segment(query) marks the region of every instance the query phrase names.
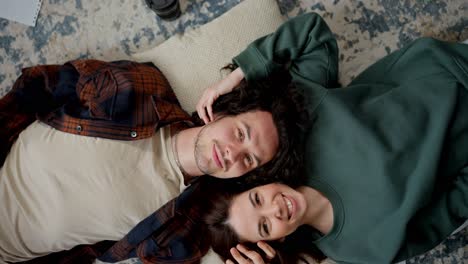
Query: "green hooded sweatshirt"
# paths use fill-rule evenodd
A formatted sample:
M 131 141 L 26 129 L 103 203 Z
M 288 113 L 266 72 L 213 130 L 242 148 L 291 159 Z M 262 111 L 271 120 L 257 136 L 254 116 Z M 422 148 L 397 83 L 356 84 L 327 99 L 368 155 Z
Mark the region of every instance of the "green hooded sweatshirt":
M 309 242 L 314 243 L 329 257 L 340 263 L 388 263 L 405 259 L 431 249 L 448 236 L 468 218 L 468 45 L 443 42 L 428 38 L 419 39 L 406 47 L 387 56 L 371 66 L 356 78 L 345 88 L 337 88 L 338 52 L 336 41 L 323 19 L 316 14 L 305 14 L 290 20 L 280 27 L 276 32 L 255 41 L 233 60 L 243 71 L 248 82 L 252 82 L 284 69 L 288 70 L 296 86 L 304 91 L 312 122 L 304 137 L 306 171 L 309 185 L 323 193 L 332 203 L 334 214 L 334 222 L 331 232 L 318 238 L 311 234 Z

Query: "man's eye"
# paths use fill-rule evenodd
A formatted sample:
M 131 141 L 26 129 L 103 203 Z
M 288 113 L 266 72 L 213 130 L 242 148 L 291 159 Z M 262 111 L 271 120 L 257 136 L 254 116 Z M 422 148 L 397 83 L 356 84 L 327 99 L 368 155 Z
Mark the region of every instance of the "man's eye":
M 242 130 L 240 129 L 238 129 L 238 136 L 241 142 L 242 141 L 244 140 L 244 134 Z
M 246 155 L 245 158 L 246 162 L 249 167 L 253 165 L 254 162 L 251 156 L 250 155 Z
M 256 192 L 254 196 L 255 202 L 257 205 L 260 205 L 260 201 L 259 197 L 257 193 Z

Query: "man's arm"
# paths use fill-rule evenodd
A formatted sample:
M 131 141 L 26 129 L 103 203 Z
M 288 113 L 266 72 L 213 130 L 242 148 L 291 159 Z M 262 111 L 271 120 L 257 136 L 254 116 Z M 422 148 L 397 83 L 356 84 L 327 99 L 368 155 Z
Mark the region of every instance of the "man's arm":
M 23 69 L 22 74 L 16 81 L 13 86 L 12 90 L 7 93 L 4 97 L 0 99 L 0 134 L 0 165 L 1 167 L 12 145 L 20 133 L 36 119 L 36 114 L 50 110 L 57 106 L 52 94 L 59 79 L 59 71 L 61 66 L 57 65 L 46 65 L 44 66 L 37 66 Z
M 188 187 L 177 197 L 167 203 L 162 207 L 135 226 L 123 239 L 119 241 L 99 258 L 100 261 L 113 263 L 124 260 L 129 258 L 138 257 L 146 263 L 172 263 L 191 264 L 199 263 L 201 258 L 208 251 L 209 245 L 205 243 L 202 238 L 203 225 L 199 222 L 200 208 L 197 204 L 200 203 L 198 196 L 201 192 L 199 186 L 200 181 L 198 180 Z

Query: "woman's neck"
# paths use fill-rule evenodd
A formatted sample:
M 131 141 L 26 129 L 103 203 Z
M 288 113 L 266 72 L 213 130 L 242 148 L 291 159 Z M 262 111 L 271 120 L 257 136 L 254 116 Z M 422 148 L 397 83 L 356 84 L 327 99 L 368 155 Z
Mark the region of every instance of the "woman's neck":
M 297 190 L 303 194 L 306 200 L 307 206 L 306 212 L 304 218 L 303 223 L 311 226 L 322 233 L 322 234 L 326 234 L 330 232 L 333 226 L 334 217 L 333 214 L 333 208 L 331 203 L 323 194 L 312 188 L 307 186 L 302 186 Z

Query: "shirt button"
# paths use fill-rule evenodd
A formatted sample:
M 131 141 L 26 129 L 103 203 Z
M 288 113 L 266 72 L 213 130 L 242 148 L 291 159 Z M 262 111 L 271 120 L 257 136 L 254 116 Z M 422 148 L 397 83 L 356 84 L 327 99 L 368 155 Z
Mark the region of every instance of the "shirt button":
M 132 138 L 136 138 L 138 135 L 136 131 L 131 131 L 130 135 Z
M 82 126 L 81 125 L 77 125 L 76 128 L 77 131 L 80 132 L 82 131 Z

